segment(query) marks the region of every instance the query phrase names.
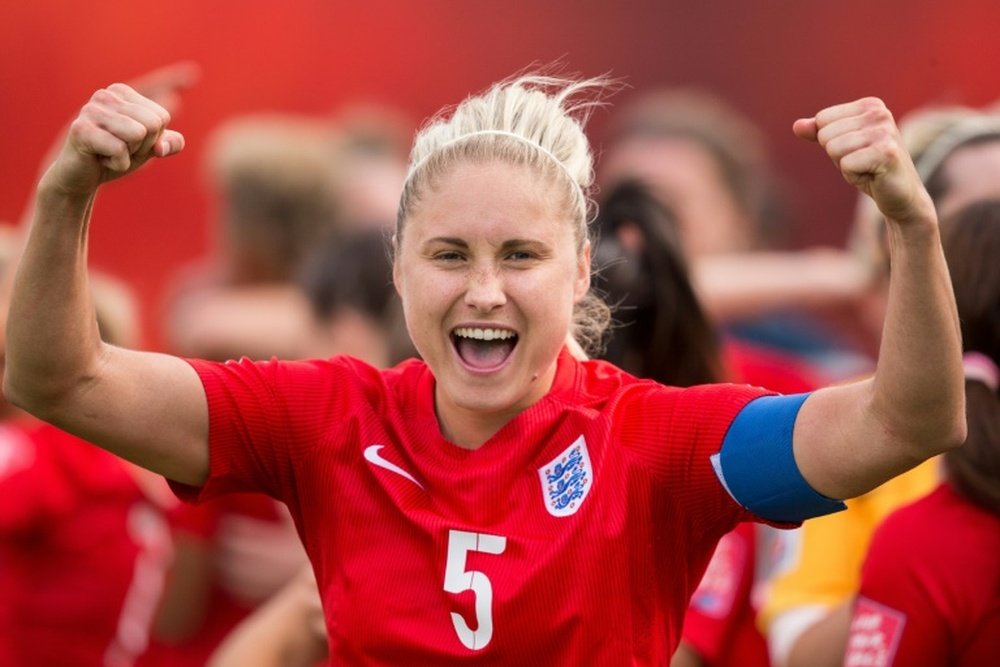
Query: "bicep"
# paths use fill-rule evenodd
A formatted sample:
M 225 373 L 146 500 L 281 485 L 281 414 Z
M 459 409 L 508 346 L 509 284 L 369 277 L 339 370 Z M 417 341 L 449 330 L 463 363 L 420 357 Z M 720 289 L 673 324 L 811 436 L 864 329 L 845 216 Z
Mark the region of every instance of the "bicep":
M 203 483 L 209 471 L 208 440 L 208 408 L 204 390 L 196 371 L 183 359 L 163 354 L 129 350 L 104 344 L 92 377 L 53 407 L 51 421 L 56 425 L 115 454 L 176 481 L 196 485 Z
M 794 457 L 803 476 L 819 493 L 832 498 L 850 498 L 863 494 L 920 462 L 907 456 L 905 449 L 893 445 L 893 434 L 879 419 L 871 408 L 873 386 L 871 379 L 814 391 L 801 407 L 795 423 L 793 438 Z

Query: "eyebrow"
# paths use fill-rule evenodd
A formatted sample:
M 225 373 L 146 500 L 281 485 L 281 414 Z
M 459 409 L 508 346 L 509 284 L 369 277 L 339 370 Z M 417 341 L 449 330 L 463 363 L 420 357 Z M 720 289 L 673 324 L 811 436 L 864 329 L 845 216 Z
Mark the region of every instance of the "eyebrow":
M 512 248 L 534 245 L 547 246 L 545 242 L 539 240 L 527 239 L 511 239 L 503 242 L 500 246 L 501 250 L 508 250 Z M 469 248 L 468 244 L 464 239 L 456 237 L 434 237 L 426 241 L 425 244 L 433 244 L 438 243 L 456 246 L 462 248 Z
M 423 245 L 428 245 L 437 243 L 457 246 L 464 248 L 468 248 L 468 243 L 461 238 L 453 237 L 434 237 L 426 241 Z

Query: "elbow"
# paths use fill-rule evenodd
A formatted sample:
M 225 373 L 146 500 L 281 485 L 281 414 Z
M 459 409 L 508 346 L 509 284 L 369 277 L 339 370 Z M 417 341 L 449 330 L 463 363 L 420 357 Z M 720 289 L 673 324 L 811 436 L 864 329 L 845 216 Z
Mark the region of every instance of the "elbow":
M 942 453 L 951 450 L 958 448 L 964 444 L 968 435 L 968 426 L 966 416 L 964 410 L 953 419 L 950 429 L 942 439 Z
M 27 390 L 22 383 L 9 371 L 5 371 L 3 376 L 2 389 L 4 400 L 10 405 L 40 418 L 45 418 L 40 414 L 45 403 L 45 401 L 33 395 L 31 391 Z
M 968 430 L 964 404 L 964 399 L 959 405 L 942 415 L 931 424 L 924 424 L 922 428 L 915 432 L 911 441 L 914 445 L 921 459 L 944 453 L 962 446 L 967 438 Z
M 12 374 L 9 369 L 5 369 L 3 373 L 2 386 L 2 391 L 4 399 L 7 403 L 15 407 L 23 410 L 30 411 L 28 405 L 29 402 L 20 384 Z
M 47 385 L 43 383 L 32 382 L 22 373 L 17 372 L 8 365 L 3 371 L 2 389 L 3 397 L 7 403 L 34 416 L 46 421 L 50 421 L 56 407 L 60 405 L 66 395 L 66 391 L 53 385 Z
M 939 439 L 940 453 L 955 449 L 963 445 L 967 439 L 968 431 L 966 397 L 963 383 L 962 388 L 953 401 L 948 402 L 949 410 L 942 416 L 941 425 L 941 431 Z

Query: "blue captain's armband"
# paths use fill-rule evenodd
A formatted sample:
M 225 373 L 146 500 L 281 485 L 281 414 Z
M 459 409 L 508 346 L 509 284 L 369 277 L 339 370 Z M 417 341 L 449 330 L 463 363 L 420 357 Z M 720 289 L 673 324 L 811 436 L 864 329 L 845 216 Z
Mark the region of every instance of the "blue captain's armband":
M 803 477 L 794 459 L 792 444 L 793 429 L 798 411 L 809 394 L 797 394 L 785 396 L 765 396 L 751 401 L 735 417 L 723 441 L 720 452 L 711 457 L 711 462 L 720 481 L 735 501 L 762 519 L 775 522 L 792 523 L 842 510 L 846 507 L 842 501 L 830 499 L 816 492 Z

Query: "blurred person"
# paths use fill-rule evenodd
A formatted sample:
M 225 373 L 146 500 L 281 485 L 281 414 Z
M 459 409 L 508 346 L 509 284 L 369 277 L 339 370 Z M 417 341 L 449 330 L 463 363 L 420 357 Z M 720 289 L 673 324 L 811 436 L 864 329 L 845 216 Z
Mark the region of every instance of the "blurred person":
M 595 255 L 598 287 L 613 306 L 616 319 L 604 358 L 632 374 L 674 386 L 693 386 L 727 379 L 716 332 L 696 297 L 680 247 L 674 214 L 648 193 L 641 183 L 624 181 L 613 188 L 601 202 L 596 223 L 600 240 Z M 755 581 L 758 543 L 754 524 L 742 523 L 721 538 L 685 613 L 680 645 L 672 658 L 671 667 L 765 667 L 769 664 L 766 643 L 755 623 L 756 613 L 750 598 Z
M 408 140 L 412 133 L 412 122 L 397 110 L 382 106 L 362 105 L 347 108 L 338 113 L 333 121 L 338 130 L 335 148 L 336 154 L 334 181 L 334 193 L 338 201 L 342 228 L 349 231 L 373 228 L 391 233 L 398 209 L 399 196 L 405 180 Z
M 830 107 L 792 124 L 797 137 L 820 145 L 847 181 L 877 200 L 894 239 L 890 309 L 875 377 L 792 397 L 735 384 L 674 388 L 635 378 L 605 362 L 576 360 L 565 347 L 570 334 L 585 344 L 600 338 L 604 322 L 590 288 L 591 250 L 587 225 L 593 159 L 580 120 L 605 82 L 524 75 L 495 85 L 433 121 L 416 136 L 395 234 L 393 274 L 410 336 L 422 358 L 382 371 L 346 357 L 302 362 L 212 362 L 120 349 L 102 343 L 85 299 L 85 231 L 94 195 L 103 183 L 182 150 L 184 141 L 162 109 L 121 84 L 98 91 L 83 108 L 63 151 L 41 180 L 31 238 L 19 266 L 11 307 L 5 390 L 16 403 L 167 476 L 184 497 L 203 500 L 232 491 L 266 491 L 289 505 L 317 575 L 333 662 L 460 664 L 472 659 L 513 663 L 663 664 L 674 653 L 687 602 L 720 537 L 743 519 L 790 524 L 843 507 L 837 498 L 854 496 L 965 439 L 960 339 L 934 211 L 884 104 L 873 97 Z
M 944 457 L 945 478 L 930 495 L 891 514 L 876 531 L 863 566 L 858 596 L 851 606 L 852 619 L 846 645 L 845 666 L 889 667 L 896 664 L 911 667 L 947 665 L 975 667 L 1000 661 L 1000 430 L 1000 276 L 995 263 L 1000 254 L 1000 198 L 972 203 L 942 221 L 942 239 L 955 290 L 965 353 L 968 435 L 965 445 L 947 453 Z
M 214 133 L 205 156 L 213 192 L 217 193 L 220 225 L 216 256 L 180 270 L 168 306 L 166 340 L 175 353 L 221 360 L 246 355 L 256 358 L 301 356 L 302 332 L 306 330 L 309 317 L 308 305 L 293 281 L 305 255 L 327 236 L 334 233 L 339 214 L 334 189 L 334 129 L 327 123 L 309 117 L 264 115 L 240 117 L 226 123 Z
M 308 304 L 294 280 L 299 265 L 314 246 L 333 233 L 338 211 L 333 193 L 332 128 L 321 121 L 298 116 L 254 115 L 231 120 L 214 133 L 205 158 L 213 188 L 219 195 L 220 234 L 216 257 L 182 269 L 169 304 L 166 338 L 173 352 L 216 359 L 281 356 L 294 358 L 303 354 L 309 320 Z M 283 586 L 306 560 L 287 508 L 262 494 L 235 494 L 196 506 L 183 503 L 170 517 L 177 554 L 157 616 L 152 644 L 141 665 L 202 665 L 220 641 L 238 623 Z
M 0 495 L 4 500 L 0 516 L 0 590 L 4 591 L 0 614 L 0 665 L 37 665 L 94 664 L 114 667 L 131 665 L 147 646 L 152 617 L 173 552 L 164 514 L 177 503 L 161 479 L 48 424 L 42 423 L 0 399 Z M 137 305 L 129 287 L 105 274 L 94 272 L 90 290 L 99 332 L 109 343 L 132 347 L 139 344 Z M 180 108 L 181 94 L 196 82 L 200 71 L 195 63 L 179 61 L 134 78 L 132 86 L 174 113 Z M 0 321 L 6 322 L 13 272 L 35 206 L 33 198 L 23 209 L 21 229 L 3 228 L 0 276 Z M 58 155 L 72 127 L 59 132 L 42 161 L 43 170 Z M 6 346 L 6 336 L 0 333 L 0 366 Z
M 772 660 L 777 667 L 840 665 L 850 618 L 850 602 L 858 588 L 861 566 L 874 529 L 893 511 L 928 494 L 940 477 L 940 463 L 932 459 L 863 496 L 847 501 L 847 511 L 808 522 L 795 531 L 774 531 L 771 561 L 772 579 L 764 590 L 760 622 L 768 638 Z M 1000 116 L 967 107 L 927 107 L 906 116 L 900 129 L 938 211 L 945 215 L 981 196 L 1000 196 L 1000 126 Z M 885 222 L 879 211 L 860 199 L 852 233 L 852 252 L 863 258 L 876 278 L 861 304 L 860 319 L 878 341 L 886 312 L 890 250 L 886 237 Z
M 691 263 L 694 283 L 709 314 L 726 332 L 723 345 L 732 367 L 741 368 L 745 381 L 788 392 L 801 391 L 869 369 L 870 364 L 849 333 L 835 329 L 823 315 L 853 303 L 867 289 L 869 276 L 852 254 L 830 248 L 780 251 L 787 229 L 787 214 L 779 185 L 769 165 L 762 134 L 752 122 L 715 95 L 698 89 L 654 89 L 640 94 L 614 118 L 610 141 L 601 163 L 601 180 L 606 188 L 621 180 L 637 179 L 651 187 L 654 194 L 677 212 L 680 242 Z
M 316 344 L 332 342 L 381 366 L 385 334 L 364 310 L 329 307 L 317 336 L 315 311 L 297 279 L 318 249 L 343 246 L 356 254 L 336 256 L 335 271 L 345 262 L 365 262 L 370 274 L 387 263 L 362 244 L 346 237 L 352 229 L 387 228 L 394 213 L 387 212 L 387 198 L 397 203 L 402 181 L 392 123 L 386 117 L 359 110 L 335 123 L 298 117 L 252 116 L 232 120 L 215 134 L 208 159 L 226 222 L 215 279 L 188 284 L 174 305 L 171 338 L 176 352 L 213 359 L 324 356 Z M 156 641 L 143 664 L 202 664 L 225 635 L 248 614 L 282 587 L 306 559 L 286 509 L 271 499 L 251 494 L 237 494 L 196 506 L 184 506 L 173 515 L 178 560 L 157 623 Z M 332 289 L 329 295 L 350 303 L 365 297 L 380 299 L 390 285 L 385 274 L 380 285 L 365 286 L 367 276 L 354 278 L 350 296 Z
M 218 194 L 222 228 L 217 257 L 185 269 L 178 278 L 168 317 L 168 342 L 175 353 L 221 360 L 240 356 L 301 358 L 309 342 L 301 336 L 310 328 L 310 306 L 294 281 L 307 257 L 330 238 L 359 229 L 390 229 L 406 170 L 401 143 L 406 122 L 388 109 L 360 107 L 348 109 L 335 119 L 276 115 L 248 116 L 229 121 L 215 132 L 206 159 L 213 191 Z
M 67 433 L 3 404 L 4 419 L 0 424 L 0 589 L 3 593 L 0 614 L 0 664 L 44 666 L 81 665 L 129 666 L 146 650 L 153 617 L 172 556 L 172 544 L 165 514 L 176 502 L 162 479 Z M 122 283 L 94 272 L 91 286 L 101 335 L 111 344 L 132 346 L 137 340 L 137 320 L 132 295 Z
M 406 335 L 399 299 L 392 284 L 392 268 L 386 238 L 381 230 L 363 228 L 328 240 L 308 257 L 299 275 L 298 282 L 310 305 L 313 321 L 309 357 L 325 358 L 344 354 L 360 359 L 373 366 L 387 368 L 413 356 L 415 352 Z

